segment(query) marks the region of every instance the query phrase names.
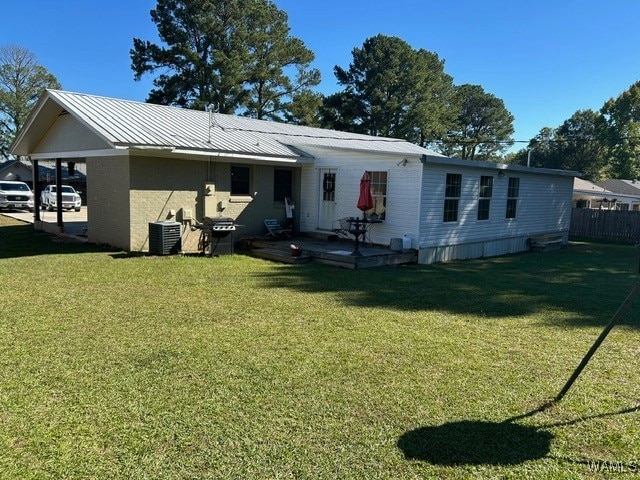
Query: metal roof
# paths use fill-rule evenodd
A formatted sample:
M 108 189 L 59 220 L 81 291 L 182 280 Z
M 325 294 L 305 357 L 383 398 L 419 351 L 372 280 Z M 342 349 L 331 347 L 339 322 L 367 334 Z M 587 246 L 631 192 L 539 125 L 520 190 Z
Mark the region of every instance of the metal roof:
M 311 156 L 303 151 L 305 146 L 388 154 L 441 156 L 436 153 L 403 140 L 372 136 L 254 119 L 187 109 L 57 90 L 47 90 L 34 109 L 12 147 L 12 151 L 22 155 L 29 155 L 29 145 L 33 145 L 33 141 L 23 141 L 39 113 L 51 101 L 55 102 L 61 110 L 58 114 L 68 112 L 115 148 L 155 148 L 200 153 L 215 152 L 297 159 Z
M 576 177 L 581 175 L 576 171 L 553 169 L 546 168 L 530 167 L 512 164 L 499 163 L 487 161 L 482 161 L 444 157 L 440 155 L 436 156 L 426 155 L 420 159 L 425 165 L 432 164 L 436 164 L 452 166 L 465 167 L 477 169 L 477 168 L 494 169 L 510 173 L 517 172 L 539 174 L 559 176 L 565 176 Z

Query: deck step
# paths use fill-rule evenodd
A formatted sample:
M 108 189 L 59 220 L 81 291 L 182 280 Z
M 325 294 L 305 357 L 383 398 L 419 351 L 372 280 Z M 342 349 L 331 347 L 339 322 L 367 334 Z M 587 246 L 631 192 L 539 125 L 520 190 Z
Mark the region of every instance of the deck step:
M 301 256 L 297 257 L 292 256 L 289 251 L 271 248 L 256 248 L 251 250 L 252 256 L 283 263 L 294 264 L 308 263 L 312 260 L 311 256 L 303 253 Z
M 316 230 L 314 231 L 304 232 L 302 235 L 305 237 L 319 240 L 328 241 L 336 241 L 340 239 L 339 235 L 334 232 L 323 230 Z

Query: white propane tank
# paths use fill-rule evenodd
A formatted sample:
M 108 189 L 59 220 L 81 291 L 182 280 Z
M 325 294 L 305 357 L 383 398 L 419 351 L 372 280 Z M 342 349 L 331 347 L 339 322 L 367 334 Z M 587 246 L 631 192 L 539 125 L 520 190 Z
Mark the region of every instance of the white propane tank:
M 410 237 L 406 234 L 404 234 L 402 238 L 402 240 L 403 250 L 407 250 L 411 249 L 412 242 Z

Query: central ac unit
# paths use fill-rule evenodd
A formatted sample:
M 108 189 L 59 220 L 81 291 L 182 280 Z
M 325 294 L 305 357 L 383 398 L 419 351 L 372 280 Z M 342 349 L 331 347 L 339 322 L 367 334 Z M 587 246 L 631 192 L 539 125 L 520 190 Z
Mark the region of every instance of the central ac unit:
M 176 254 L 180 252 L 182 248 L 181 243 L 181 224 L 177 222 L 166 221 L 162 222 L 155 222 L 149 223 L 149 253 L 156 255 L 165 255 Z

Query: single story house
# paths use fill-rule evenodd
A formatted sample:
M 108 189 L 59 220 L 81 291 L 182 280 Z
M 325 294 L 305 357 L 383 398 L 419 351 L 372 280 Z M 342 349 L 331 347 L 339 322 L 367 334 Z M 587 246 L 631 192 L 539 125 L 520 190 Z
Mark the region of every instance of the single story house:
M 31 184 L 32 176 L 32 169 L 30 164 L 19 160 L 7 160 L 0 163 L 0 180 L 9 181 L 22 181 Z
M 64 162 L 61 166 L 62 181 L 65 183 L 73 182 L 86 183 L 86 167 L 84 161 L 74 161 Z M 47 165 L 40 163 L 38 169 L 40 182 L 51 183 L 56 181 L 56 172 L 55 165 Z
M 640 210 L 640 181 L 635 179 L 631 180 L 619 179 L 611 179 L 597 182 L 596 185 L 610 191 L 616 200 L 616 209 L 621 210 L 632 210 L 636 211 Z
M 7 160 L 0 163 L 0 180 L 22 181 L 27 183 L 32 187 L 33 175 L 33 170 L 31 162 L 19 159 Z M 80 163 L 72 161 L 61 165 L 62 182 L 67 183 L 85 184 L 86 182 L 84 163 Z M 55 181 L 56 173 L 55 167 L 41 164 L 38 167 L 38 180 L 40 184 L 47 184 Z M 69 173 L 69 163 L 71 163 L 73 170 Z
M 12 146 L 12 154 L 29 156 L 33 161 L 86 159 L 88 230 L 89 241 L 109 244 L 132 252 L 149 250 L 149 222 L 172 220 L 182 223 L 183 250 L 195 252 L 199 233 L 188 227 L 206 217 L 232 217 L 238 225 L 235 238 L 265 235 L 264 218 L 285 219 L 285 197 L 293 200 L 295 226 L 300 232 L 331 231 L 340 218 L 362 214 L 356 207 L 361 175 L 370 172 L 375 215 L 382 221 L 371 226 L 370 241 L 388 246 L 392 238 L 407 236 L 421 263 L 498 255 L 526 250 L 528 237 L 550 234 L 561 236 L 565 243 L 569 233 L 574 172 L 453 159 L 405 141 L 253 119 L 54 90 L 49 90 L 40 98 Z
M 615 192 L 597 184 L 578 178 L 574 178 L 573 205 L 574 208 L 606 210 L 619 210 L 626 211 L 631 210 L 636 211 L 640 209 L 640 188 L 634 193 L 625 193 Z

